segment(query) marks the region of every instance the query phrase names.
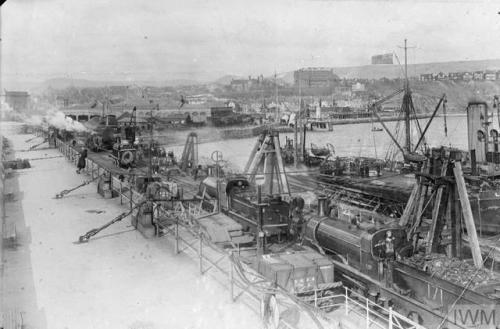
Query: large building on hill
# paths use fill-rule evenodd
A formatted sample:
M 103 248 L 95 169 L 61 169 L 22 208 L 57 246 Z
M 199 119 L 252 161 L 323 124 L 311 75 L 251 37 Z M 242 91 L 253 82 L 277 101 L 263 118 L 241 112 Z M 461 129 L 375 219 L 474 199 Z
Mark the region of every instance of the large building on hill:
M 372 65 L 389 64 L 393 65 L 393 54 L 391 53 L 387 54 L 383 54 L 377 55 L 371 57 L 371 63 Z
M 306 89 L 311 88 L 325 88 L 332 87 L 336 82 L 340 80 L 338 76 L 333 73 L 333 69 L 329 68 L 303 68 L 294 72 L 294 80 L 295 86 Z

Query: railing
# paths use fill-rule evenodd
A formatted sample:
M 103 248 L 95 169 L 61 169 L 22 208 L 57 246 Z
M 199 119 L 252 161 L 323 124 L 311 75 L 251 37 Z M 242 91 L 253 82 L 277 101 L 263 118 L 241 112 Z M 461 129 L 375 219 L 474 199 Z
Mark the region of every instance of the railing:
M 352 311 L 365 319 L 365 328 L 379 328 L 383 329 L 387 328 L 392 329 L 424 329 L 426 328 L 404 316 L 396 312 L 390 307 L 386 308 L 353 291 L 346 287 L 345 290 L 345 311 L 347 316 Z
M 228 282 L 231 301 L 235 302 L 245 296 L 255 304 L 250 308 L 262 317 L 262 303 L 266 295 L 272 294 L 280 304 L 287 305 L 292 303 L 298 306 L 302 314 L 306 315 L 318 328 L 327 328 L 332 326 L 327 317 L 326 312 L 334 308 L 344 307 L 346 315 L 356 316 L 360 319 L 364 319 L 367 328 L 412 329 L 424 328 L 411 320 L 401 315 L 389 308 L 385 308 L 347 288 L 344 294 L 331 294 L 323 296 L 319 294 L 320 290 L 311 291 L 302 299 L 277 287 L 247 266 L 239 262 L 239 254 L 255 250 L 254 248 L 223 249 L 207 240 L 200 226 L 193 225 L 196 221 L 196 217 L 200 218 L 201 213 L 189 208 L 185 209 L 180 201 L 175 201 L 181 205 L 177 211 L 185 211 L 182 216 L 172 217 L 172 211 L 168 212 L 161 207 L 161 202 L 155 203 L 156 214 L 154 220 L 157 225 L 157 235 L 173 239 L 175 254 L 183 252 L 188 253 L 198 261 L 199 272 L 202 275 L 212 270 L 212 275 L 218 275 Z M 144 199 L 143 195 L 135 190 L 130 183 L 120 179 L 94 161 L 87 158 L 87 164 L 83 171 L 93 178 L 106 174 L 111 175 L 111 190 L 118 194 L 121 204 L 128 204 L 131 209 Z M 74 163 L 78 162 L 79 153 L 76 149 L 57 139 L 56 146 L 67 159 Z M 278 327 L 294 329 L 298 328 L 279 317 Z M 189 223 L 178 220 L 186 216 L 193 220 Z

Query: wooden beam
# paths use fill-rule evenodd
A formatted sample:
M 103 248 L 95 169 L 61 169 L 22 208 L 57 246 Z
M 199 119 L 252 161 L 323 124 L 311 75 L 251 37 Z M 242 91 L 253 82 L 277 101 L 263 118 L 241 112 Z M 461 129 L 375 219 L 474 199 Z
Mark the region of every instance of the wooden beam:
M 251 163 L 247 171 L 243 172 L 246 174 L 250 174 L 251 176 L 255 175 L 256 172 L 264 154 L 267 148 L 267 143 L 269 140 L 269 136 L 266 136 L 259 150 L 258 150 L 253 158 L 251 158 Z
M 406 205 L 403 213 L 400 219 L 399 224 L 401 226 L 405 226 L 408 224 L 410 217 L 414 214 L 415 204 L 416 206 L 418 200 L 416 196 L 420 196 L 421 184 L 418 180 L 413 189 L 409 199 Z
M 431 227 L 429 233 L 428 241 L 426 249 L 426 253 L 429 254 L 436 249 L 435 242 L 437 234 L 436 230 L 438 225 L 441 204 L 444 187 L 444 185 L 439 185 L 434 201 L 434 204 L 432 214 L 432 218 Z M 444 161 L 441 168 L 441 177 L 445 176 L 447 171 L 448 161 Z
M 456 162 L 453 169 L 457 187 L 459 197 L 463 215 L 467 230 L 467 234 L 469 239 L 469 243 L 475 266 L 478 268 L 483 268 L 483 262 L 480 248 L 475 225 L 464 179 L 461 164 L 460 162 Z
M 461 239 L 461 231 L 457 229 L 461 226 L 459 224 L 462 218 L 458 216 L 459 212 L 457 214 L 456 200 L 457 202 L 457 195 L 456 186 L 452 186 L 449 195 L 449 205 L 451 225 L 450 224 L 452 244 L 451 257 L 459 257 L 458 246 L 459 242 Z
M 193 168 L 197 168 L 198 166 L 198 138 L 197 134 L 193 133 L 192 134 L 193 152 Z
M 277 156 L 275 152 L 273 155 L 273 161 L 274 165 L 272 169 L 273 175 L 276 179 L 278 192 L 279 193 L 281 194 L 283 190 L 281 178 L 281 175 L 280 177 L 277 161 Z
M 414 233 L 414 230 L 420 226 L 422 217 L 423 207 L 425 201 L 427 197 L 428 191 L 428 185 L 423 185 L 423 181 L 421 177 L 417 179 L 418 183 L 422 184 L 420 191 L 418 203 L 415 213 L 415 216 L 413 225 L 410 232 L 410 235 Z M 430 169 L 430 161 L 428 158 L 421 171 L 421 172 L 425 174 L 428 174 Z M 414 247 L 416 247 L 417 238 L 415 235 L 414 240 Z
M 264 168 L 263 170 L 265 179 L 264 180 L 263 192 L 271 196 L 273 193 L 273 167 L 274 169 L 273 157 L 274 153 L 270 152 L 269 152 L 264 155 Z
M 251 152 L 248 160 L 246 165 L 245 165 L 243 173 L 247 173 L 248 172 L 256 153 L 263 143 L 261 142 L 263 141 L 262 134 L 256 141 L 253 148 Z
M 290 194 L 290 190 L 288 181 L 284 166 L 280 148 L 279 136 L 274 136 L 274 142 L 276 153 L 276 159 L 278 175 L 280 176 L 283 194 L 284 193 Z

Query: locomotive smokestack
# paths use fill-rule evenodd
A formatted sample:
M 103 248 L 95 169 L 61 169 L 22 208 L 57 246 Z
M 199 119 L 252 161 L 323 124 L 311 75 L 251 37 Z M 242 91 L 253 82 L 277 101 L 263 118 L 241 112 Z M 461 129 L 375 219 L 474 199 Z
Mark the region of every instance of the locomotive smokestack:
M 322 195 L 318 196 L 318 216 L 325 216 L 326 200 L 327 200 L 326 196 Z

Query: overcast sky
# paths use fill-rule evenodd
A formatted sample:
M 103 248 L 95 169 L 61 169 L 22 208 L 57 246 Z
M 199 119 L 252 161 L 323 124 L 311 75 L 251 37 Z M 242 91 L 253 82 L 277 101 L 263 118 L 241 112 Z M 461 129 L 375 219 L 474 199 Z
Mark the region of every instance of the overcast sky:
M 500 59 L 500 2 L 483 0 L 465 1 L 349 1 L 327 0 L 322 1 L 264 0 L 239 1 L 235 0 L 162 0 L 154 1 L 120 0 L 87 1 L 75 0 L 8 0 L 1 8 L 1 72 L 3 81 L 39 81 L 55 77 L 66 77 L 105 80 L 127 80 L 214 79 L 226 74 L 252 75 L 291 71 L 303 66 L 352 66 L 369 64 L 371 55 L 395 51 L 399 53 L 404 37 L 416 48 L 410 51 L 409 60 L 413 63 L 475 59 Z

